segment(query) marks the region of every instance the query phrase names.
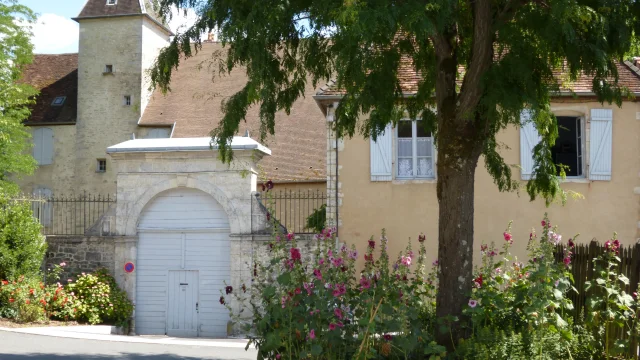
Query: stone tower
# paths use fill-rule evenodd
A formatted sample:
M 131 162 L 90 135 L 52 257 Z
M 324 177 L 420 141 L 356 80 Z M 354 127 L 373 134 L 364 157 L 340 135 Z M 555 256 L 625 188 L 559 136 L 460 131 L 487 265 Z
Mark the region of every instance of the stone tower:
M 75 163 L 67 165 L 74 168 L 74 193 L 85 191 L 96 194 L 114 194 L 116 189 L 115 182 L 115 172 L 106 153 L 106 147 L 131 139 L 137 128 L 137 124 L 147 105 L 151 95 L 148 71 L 153 65 L 160 49 L 168 45 L 171 32 L 154 11 L 154 0 L 89 0 L 76 19 L 80 27 L 78 65 L 78 108 L 75 143 Z

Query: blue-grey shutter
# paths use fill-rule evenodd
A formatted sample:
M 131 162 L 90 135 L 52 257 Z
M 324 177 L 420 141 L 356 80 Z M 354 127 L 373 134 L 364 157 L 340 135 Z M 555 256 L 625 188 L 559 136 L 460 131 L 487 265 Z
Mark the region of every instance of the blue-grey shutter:
M 50 128 L 36 128 L 33 132 L 33 141 L 34 145 L 33 150 L 33 158 L 37 161 L 38 165 L 47 165 L 52 164 L 53 160 L 53 130 Z
M 611 180 L 612 160 L 612 109 L 591 109 L 591 116 L 590 128 L 589 177 L 590 180 Z
M 540 138 L 534 123 L 531 121 L 531 112 L 528 110 L 523 110 L 521 117 L 520 135 L 521 175 L 522 180 L 529 180 L 531 179 L 535 163 L 533 157 L 533 148 L 540 142 Z
M 393 131 L 391 125 L 388 125 L 383 133 L 379 134 L 376 140 L 370 139 L 370 151 L 371 181 L 392 181 L 392 159 L 393 155 L 392 146 L 393 139 L 392 138 Z

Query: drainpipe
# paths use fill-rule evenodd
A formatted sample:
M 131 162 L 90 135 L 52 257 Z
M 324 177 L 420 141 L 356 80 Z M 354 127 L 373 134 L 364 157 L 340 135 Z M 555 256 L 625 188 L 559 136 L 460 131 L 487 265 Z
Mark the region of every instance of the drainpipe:
M 339 243 L 339 212 L 338 203 L 339 205 L 338 196 L 339 172 L 339 163 L 338 158 L 339 150 L 338 152 L 339 144 L 338 131 L 337 122 L 337 118 L 335 114 L 335 108 L 334 110 L 334 121 L 336 134 L 335 135 L 336 140 L 335 145 L 336 158 L 335 171 L 336 171 L 335 178 L 336 178 L 335 183 L 335 211 L 336 217 L 335 215 L 336 223 L 336 250 L 338 249 Z

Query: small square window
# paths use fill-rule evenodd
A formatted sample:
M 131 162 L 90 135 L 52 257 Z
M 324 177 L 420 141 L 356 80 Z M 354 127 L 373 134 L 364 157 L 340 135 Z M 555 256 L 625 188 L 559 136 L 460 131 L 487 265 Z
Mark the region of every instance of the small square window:
M 117 0 L 107 0 L 107 5 L 115 5 L 117 4 Z
M 107 159 L 97 159 L 97 167 L 96 171 L 99 172 L 106 172 L 107 165 L 106 160 Z
M 113 72 L 113 65 L 107 64 L 106 66 L 105 64 L 104 72 L 102 73 L 107 74 L 112 74 Z
M 62 106 L 64 103 L 66 99 L 67 98 L 63 96 L 59 96 L 54 99 L 51 105 L 54 106 Z
M 131 104 L 131 96 L 129 95 L 125 95 L 123 100 L 123 104 L 126 106 L 130 106 Z

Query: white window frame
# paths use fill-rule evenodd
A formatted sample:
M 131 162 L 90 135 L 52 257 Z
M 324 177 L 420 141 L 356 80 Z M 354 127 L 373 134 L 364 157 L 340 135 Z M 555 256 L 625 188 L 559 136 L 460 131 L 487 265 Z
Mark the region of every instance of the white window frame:
M 417 144 L 417 127 L 418 121 L 423 121 L 420 119 L 413 120 L 411 119 L 401 119 L 400 121 L 412 121 L 412 164 L 413 176 L 410 177 L 398 176 L 399 156 L 399 146 L 398 127 L 396 126 L 394 130 L 395 137 L 393 150 L 395 154 L 394 159 L 393 173 L 395 178 L 399 180 L 413 180 L 417 179 L 424 180 L 436 179 L 436 166 L 435 162 L 436 154 L 436 150 L 434 144 L 433 134 L 427 138 L 431 139 L 431 163 L 433 175 L 429 176 L 423 175 L 417 175 L 418 167 Z
M 586 151 L 586 119 L 584 115 L 579 116 L 563 115 L 555 115 L 558 117 L 572 117 L 577 119 L 580 123 L 580 134 L 576 134 L 580 137 L 581 170 L 582 175 L 576 176 L 566 176 L 566 179 L 572 180 L 573 179 L 579 180 L 582 179 L 587 179 L 587 168 L 586 164 L 587 160 Z M 558 130 L 561 131 L 560 127 Z
M 107 0 L 106 3 L 107 6 L 110 6 L 117 5 L 117 0 Z
M 126 106 L 131 106 L 132 102 L 132 96 L 130 95 L 124 95 L 123 98 L 123 105 Z

